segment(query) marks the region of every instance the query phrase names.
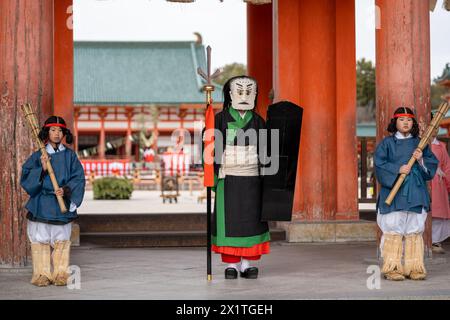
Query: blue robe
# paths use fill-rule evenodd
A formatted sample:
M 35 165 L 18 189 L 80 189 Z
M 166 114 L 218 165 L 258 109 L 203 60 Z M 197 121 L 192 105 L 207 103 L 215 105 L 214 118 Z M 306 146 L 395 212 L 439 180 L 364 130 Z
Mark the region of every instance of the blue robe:
M 68 211 L 63 214 L 60 209 L 49 175 L 43 172 L 40 158 L 42 153 L 39 151 L 33 153 L 27 161 L 22 165 L 21 185 L 28 194 L 30 198 L 25 207 L 29 212 L 27 216 L 29 220 L 53 224 L 59 224 L 61 225 L 69 223 L 78 217 L 76 209 L 74 211 L 70 211 L 71 204 L 77 208 L 80 206 L 83 200 L 85 188 L 85 178 L 83 168 L 75 152 L 68 148 L 50 155 L 52 165 L 59 187 L 68 187 L 70 191 L 70 195 L 63 195 Z
M 418 137 L 414 137 L 403 139 L 399 139 L 394 136 L 389 136 L 382 140 L 376 149 L 374 159 L 375 175 L 381 187 L 377 201 L 377 209 L 381 214 L 385 214 L 396 211 L 406 211 L 422 213 L 422 208 L 429 212 L 430 208 L 430 198 L 427 187 L 426 181 L 432 180 L 437 169 L 438 161 L 428 146 L 423 151 L 423 166 L 416 162 L 413 166 L 410 173 L 405 180 L 402 186 L 389 207 L 385 202 L 399 175 L 399 170 L 401 166 L 407 164 L 413 153 L 420 141 Z

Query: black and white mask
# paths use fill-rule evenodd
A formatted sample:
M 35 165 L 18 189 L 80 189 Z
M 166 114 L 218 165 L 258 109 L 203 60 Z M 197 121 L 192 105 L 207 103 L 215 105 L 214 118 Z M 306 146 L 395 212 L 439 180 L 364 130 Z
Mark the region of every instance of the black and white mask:
M 254 109 L 255 105 L 255 100 L 257 93 L 257 84 L 253 79 L 244 77 L 245 78 L 239 78 L 231 82 L 230 86 L 230 90 L 231 104 L 234 109 L 243 111 L 250 110 Z

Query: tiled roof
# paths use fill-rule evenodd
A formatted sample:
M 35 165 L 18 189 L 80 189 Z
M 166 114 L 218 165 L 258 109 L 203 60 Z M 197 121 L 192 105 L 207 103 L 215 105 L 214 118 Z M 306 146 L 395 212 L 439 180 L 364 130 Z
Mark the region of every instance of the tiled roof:
M 205 95 L 201 90 L 203 83 L 201 77 L 197 75 L 197 67 L 206 68 L 206 55 L 204 46 L 195 42 L 74 42 L 74 101 L 76 105 L 127 105 L 204 103 Z M 221 92 L 222 88 L 217 86 L 212 98 L 216 102 L 223 101 Z

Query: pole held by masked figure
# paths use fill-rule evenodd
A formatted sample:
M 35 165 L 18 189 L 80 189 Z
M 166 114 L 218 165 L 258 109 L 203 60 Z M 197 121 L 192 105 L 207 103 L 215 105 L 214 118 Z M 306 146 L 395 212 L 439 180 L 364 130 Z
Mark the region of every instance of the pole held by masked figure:
M 215 116 L 212 104 L 213 102 L 212 97 L 212 93 L 215 89 L 215 88 L 211 81 L 220 74 L 220 70 L 218 70 L 211 76 L 211 48 L 209 45 L 207 48 L 207 74 L 200 68 L 198 68 L 197 72 L 207 83 L 203 86 L 203 90 L 206 94 L 205 130 L 205 134 L 203 135 L 204 143 L 203 154 L 202 154 L 204 161 L 204 185 L 207 189 L 207 280 L 212 281 L 211 249 L 211 222 L 212 218 L 211 201 L 211 188 L 214 187 L 214 131 L 215 125 L 214 120 Z
M 39 137 L 39 127 L 36 115 L 33 110 L 32 105 L 28 103 L 21 106 L 24 116 L 32 133 L 32 135 L 38 148 L 41 152 L 41 154 L 46 156 L 47 158 L 46 164 L 48 173 L 53 187 L 55 192 L 60 189 L 51 164 L 50 159 L 47 152 L 44 144 Z M 67 208 L 64 201 L 63 197 L 56 195 L 59 206 L 62 213 L 67 213 Z
M 440 106 L 438 110 L 435 114 L 432 120 L 425 133 L 421 139 L 417 148 L 422 151 L 429 143 L 431 139 L 432 132 L 438 128 L 443 118 L 446 114 L 450 107 L 448 103 L 444 101 Z M 398 178 L 395 184 L 387 198 L 386 197 L 385 203 L 390 206 L 403 183 L 406 178 L 407 174 L 401 174 Z M 411 168 L 417 160 L 412 156 L 407 165 Z

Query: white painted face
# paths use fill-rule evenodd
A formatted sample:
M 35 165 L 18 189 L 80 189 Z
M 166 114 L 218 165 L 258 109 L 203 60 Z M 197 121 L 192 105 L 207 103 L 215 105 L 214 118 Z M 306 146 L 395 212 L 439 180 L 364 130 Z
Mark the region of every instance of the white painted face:
M 248 110 L 252 110 L 255 106 L 254 104 L 257 92 L 257 86 L 256 82 L 252 79 L 248 78 L 239 78 L 231 82 L 230 87 L 230 94 L 232 103 L 232 107 L 237 110 L 241 110 L 243 111 Z

